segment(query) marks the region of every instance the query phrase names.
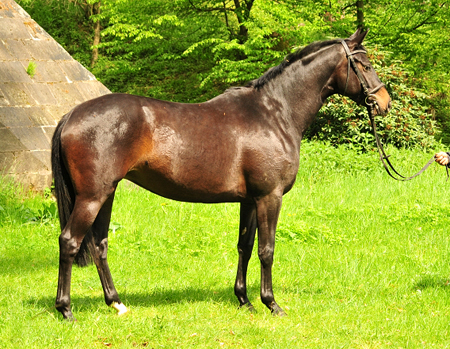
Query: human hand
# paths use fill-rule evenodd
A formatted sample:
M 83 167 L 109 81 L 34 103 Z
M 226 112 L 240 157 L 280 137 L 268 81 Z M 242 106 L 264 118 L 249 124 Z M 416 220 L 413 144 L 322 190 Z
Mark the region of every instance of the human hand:
M 449 155 L 445 152 L 440 152 L 435 154 L 435 161 L 440 164 L 440 165 L 445 166 L 449 163 Z

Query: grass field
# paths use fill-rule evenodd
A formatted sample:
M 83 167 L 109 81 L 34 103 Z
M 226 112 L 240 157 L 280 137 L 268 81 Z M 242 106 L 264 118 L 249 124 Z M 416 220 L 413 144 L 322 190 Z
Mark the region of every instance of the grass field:
M 320 348 L 449 348 L 450 341 L 449 185 L 442 167 L 434 165 L 421 176 L 408 183 L 395 182 L 385 174 L 375 153 L 359 155 L 352 151 L 306 142 L 302 147 L 300 170 L 295 187 L 285 196 L 277 233 L 274 268 L 274 290 L 277 301 L 287 312 L 288 317 L 273 317 L 259 300 L 259 262 L 255 251 L 249 267 L 249 297 L 258 312 L 252 313 L 239 308 L 233 292 L 237 261 L 238 204 L 205 205 L 175 202 L 156 196 L 125 182 L 119 185 L 114 208 L 109 241 L 109 262 L 115 283 L 122 300 L 132 311 L 120 318 L 104 302 L 100 283 L 95 267 L 74 268 L 72 283 L 72 309 L 79 322 L 67 323 L 53 307 L 57 283 L 59 231 L 54 202 L 42 196 L 18 195 L 18 190 L 5 182 L 0 185 L 0 348 Z M 431 158 L 431 153 L 391 149 L 392 160 L 404 172 L 410 174 Z

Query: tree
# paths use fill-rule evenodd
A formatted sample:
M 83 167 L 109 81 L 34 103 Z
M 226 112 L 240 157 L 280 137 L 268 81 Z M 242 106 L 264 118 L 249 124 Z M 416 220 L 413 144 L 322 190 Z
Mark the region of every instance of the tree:
M 357 16 L 357 20 L 356 20 L 358 29 L 359 28 L 364 28 L 364 1 L 362 0 L 357 0 L 356 2 Z
M 94 21 L 94 36 L 92 54 L 91 65 L 90 63 L 91 68 L 93 68 L 98 59 L 98 46 L 100 43 L 100 32 L 101 30 L 100 19 L 98 18 L 100 14 L 101 2 L 97 1 L 91 5 L 92 11 L 91 19 Z

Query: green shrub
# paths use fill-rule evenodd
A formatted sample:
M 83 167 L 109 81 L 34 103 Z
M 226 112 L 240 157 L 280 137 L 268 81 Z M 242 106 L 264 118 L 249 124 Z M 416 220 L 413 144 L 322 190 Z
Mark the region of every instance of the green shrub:
M 450 94 L 446 88 L 442 88 L 439 86 L 434 85 L 429 88 L 430 94 L 430 98 L 431 112 L 435 118 L 442 132 L 438 135 L 437 139 L 445 144 L 450 144 Z M 432 85 L 432 83 L 429 84 Z
M 18 184 L 8 177 L 4 177 L 0 176 L 0 228 L 10 224 L 36 224 L 57 225 L 58 218 L 57 205 L 51 194 L 50 188 L 41 193 L 28 192 L 19 184 Z

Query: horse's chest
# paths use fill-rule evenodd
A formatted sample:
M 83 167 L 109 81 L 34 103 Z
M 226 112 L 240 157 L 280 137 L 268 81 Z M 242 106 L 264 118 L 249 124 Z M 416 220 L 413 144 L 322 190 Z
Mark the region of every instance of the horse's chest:
M 295 180 L 298 169 L 298 157 L 287 154 L 279 154 L 270 153 L 253 158 L 247 165 L 246 174 L 247 186 L 251 192 L 265 194 L 269 193 L 276 189 L 279 189 L 285 192 L 291 188 Z

